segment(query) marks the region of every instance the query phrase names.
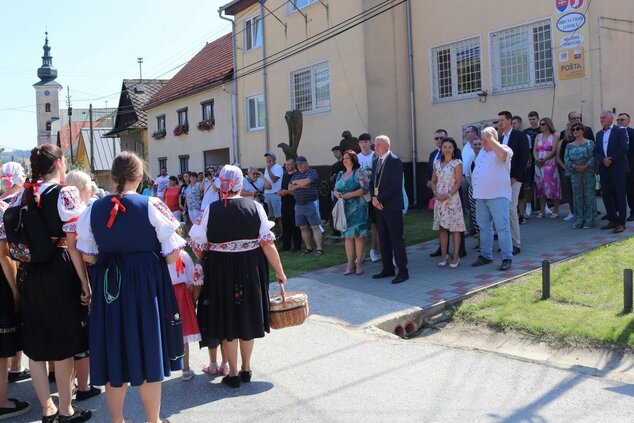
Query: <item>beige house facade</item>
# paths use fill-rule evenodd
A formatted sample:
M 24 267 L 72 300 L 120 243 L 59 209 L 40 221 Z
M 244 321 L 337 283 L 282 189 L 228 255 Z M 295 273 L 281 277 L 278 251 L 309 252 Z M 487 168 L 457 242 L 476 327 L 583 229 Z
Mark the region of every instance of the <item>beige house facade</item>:
M 430 152 L 434 149 L 433 133 L 436 128 L 445 128 L 451 137 L 461 139 L 465 125 L 494 121 L 501 110 L 508 110 L 524 119 L 526 126 L 528 111 L 536 110 L 542 117 L 552 117 L 558 130 L 564 129 L 569 111 L 582 111 L 584 122 L 597 130 L 600 110 L 634 113 L 634 93 L 627 76 L 634 63 L 634 8 L 629 0 L 602 2 L 583 0 L 545 0 L 497 2 L 437 1 L 336 0 L 266 1 L 266 9 L 254 0 L 235 0 L 219 10 L 235 20 L 234 35 L 236 62 L 239 145 L 241 164 L 261 163 L 264 152 L 287 140 L 287 129 L 283 118 L 285 111 L 296 108 L 304 111 L 303 132 L 299 153 L 307 156 L 313 165 L 330 165 L 333 160 L 329 149 L 340 141 L 342 130 L 348 129 L 356 136 L 363 132 L 388 135 L 392 140 L 392 148 L 405 162 L 416 163 L 416 197 L 425 197 L 421 175 Z M 411 194 L 414 180 L 411 166 L 407 166 L 407 187 Z M 410 13 L 411 37 L 408 37 L 408 8 Z
M 151 175 L 157 176 L 161 168 L 166 167 L 169 175 L 176 175 L 188 171 L 202 172 L 208 166 L 220 166 L 234 161 L 235 152 L 232 111 L 231 82 L 233 67 L 231 35 L 228 34 L 208 44 L 151 98 L 145 108 L 147 113 L 149 141 L 148 161 Z

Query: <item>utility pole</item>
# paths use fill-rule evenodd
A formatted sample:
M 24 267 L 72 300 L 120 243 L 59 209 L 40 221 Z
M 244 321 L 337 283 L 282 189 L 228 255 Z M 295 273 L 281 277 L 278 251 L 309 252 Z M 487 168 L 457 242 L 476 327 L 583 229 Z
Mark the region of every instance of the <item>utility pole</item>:
M 91 174 L 95 175 L 94 174 L 95 170 L 94 165 L 94 146 L 93 125 L 93 111 L 92 104 L 90 104 L 89 107 L 90 130 L 90 166 Z
M 69 86 L 67 86 L 67 99 L 68 115 L 69 135 L 70 157 L 71 164 L 74 164 L 73 158 L 72 127 L 72 108 L 70 100 L 70 97 Z

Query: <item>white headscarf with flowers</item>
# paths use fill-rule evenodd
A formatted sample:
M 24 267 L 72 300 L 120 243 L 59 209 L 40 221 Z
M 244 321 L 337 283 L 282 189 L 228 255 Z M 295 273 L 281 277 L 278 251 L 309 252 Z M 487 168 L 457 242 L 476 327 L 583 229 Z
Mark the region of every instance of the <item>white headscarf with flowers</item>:
M 7 189 L 14 185 L 18 185 L 20 186 L 24 185 L 25 179 L 25 174 L 24 169 L 21 164 L 14 162 L 8 162 L 3 164 L 1 169 L 2 175 L 2 180 Z

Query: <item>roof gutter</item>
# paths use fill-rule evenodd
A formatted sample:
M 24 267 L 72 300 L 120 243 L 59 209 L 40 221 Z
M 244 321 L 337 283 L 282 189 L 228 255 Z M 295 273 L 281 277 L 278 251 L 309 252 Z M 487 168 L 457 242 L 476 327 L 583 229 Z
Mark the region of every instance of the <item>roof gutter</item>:
M 268 101 L 267 77 L 266 54 L 266 41 L 265 30 L 264 9 L 263 2 L 260 2 L 260 12 L 261 20 L 260 18 L 262 33 L 262 67 L 263 89 L 264 98 L 265 128 L 265 150 L 267 153 L 270 149 L 270 131 L 269 124 Z
M 234 20 L 222 15 L 226 7 L 222 7 L 218 10 L 218 14 L 221 19 L 231 22 L 232 26 L 232 51 L 233 71 L 231 87 L 232 130 L 232 163 L 240 163 L 239 145 L 238 122 L 237 91 L 237 83 L 236 72 L 237 68 L 236 49 L 236 27 L 235 20 Z
M 410 90 L 410 103 L 412 148 L 411 154 L 412 160 L 412 166 L 413 184 L 412 188 L 413 192 L 413 205 L 415 208 L 418 204 L 417 175 L 417 135 L 416 131 L 417 125 L 416 116 L 415 87 L 413 55 L 412 28 L 411 5 L 411 0 L 407 0 L 406 10 L 407 16 L 408 57 L 408 59 Z

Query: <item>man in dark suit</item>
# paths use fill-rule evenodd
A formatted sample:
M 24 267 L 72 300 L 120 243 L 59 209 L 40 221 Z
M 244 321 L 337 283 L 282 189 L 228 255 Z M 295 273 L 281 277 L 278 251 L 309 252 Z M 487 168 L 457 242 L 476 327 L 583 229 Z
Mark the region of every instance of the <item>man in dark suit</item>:
M 628 139 L 628 154 L 627 154 L 629 165 L 629 171 L 626 184 L 627 201 L 630 211 L 627 221 L 634 221 L 634 129 L 629 127 L 630 123 L 630 115 L 627 113 L 619 113 L 617 119 L 617 123 L 621 128 L 625 129 Z
M 511 180 L 512 194 L 510 206 L 510 223 L 513 246 L 513 255 L 519 254 L 521 250 L 521 243 L 518 207 L 519 196 L 525 177 L 525 170 L 529 160 L 529 152 L 528 139 L 523 132 L 513 129 L 512 124 L 512 114 L 508 111 L 503 111 L 498 114 L 498 124 L 500 135 L 499 143 L 506 145 L 513 151 L 511 163 Z
M 447 138 L 447 132 L 443 129 L 437 129 L 434 134 L 434 139 L 437 149 L 434 149 L 430 154 L 426 170 L 425 181 L 427 188 L 432 192 L 431 181 L 433 174 L 433 162 L 441 157 L 441 151 L 440 147 L 443 140 Z M 465 247 L 465 236 L 464 232 L 461 232 L 461 242 L 459 254 L 461 258 L 467 255 Z M 434 252 L 430 253 L 430 257 L 437 257 L 441 255 L 440 245 Z M 462 156 L 460 148 L 457 148 L 456 157 L 462 160 Z M 452 243 L 450 236 L 449 243 Z
M 398 268 L 398 275 L 392 280 L 392 284 L 402 283 L 409 278 L 405 245 L 404 240 L 403 215 L 404 204 L 402 191 L 403 175 L 403 166 L 401 160 L 390 151 L 390 141 L 387 136 L 382 135 L 375 138 L 375 149 L 378 159 L 373 162 L 370 185 L 370 190 L 373 206 L 375 207 L 382 262 L 382 271 L 372 276 L 374 279 L 395 276 L 394 260 Z
M 603 129 L 597 132 L 594 154 L 596 159 L 599 163 L 599 171 L 601 182 L 602 195 L 609 223 L 600 228 L 605 230 L 613 229 L 614 234 L 625 231 L 626 213 L 626 183 L 629 170 L 628 157 L 628 144 L 627 131 L 613 124 L 614 117 L 612 111 L 602 111 L 600 117 L 600 121 Z

